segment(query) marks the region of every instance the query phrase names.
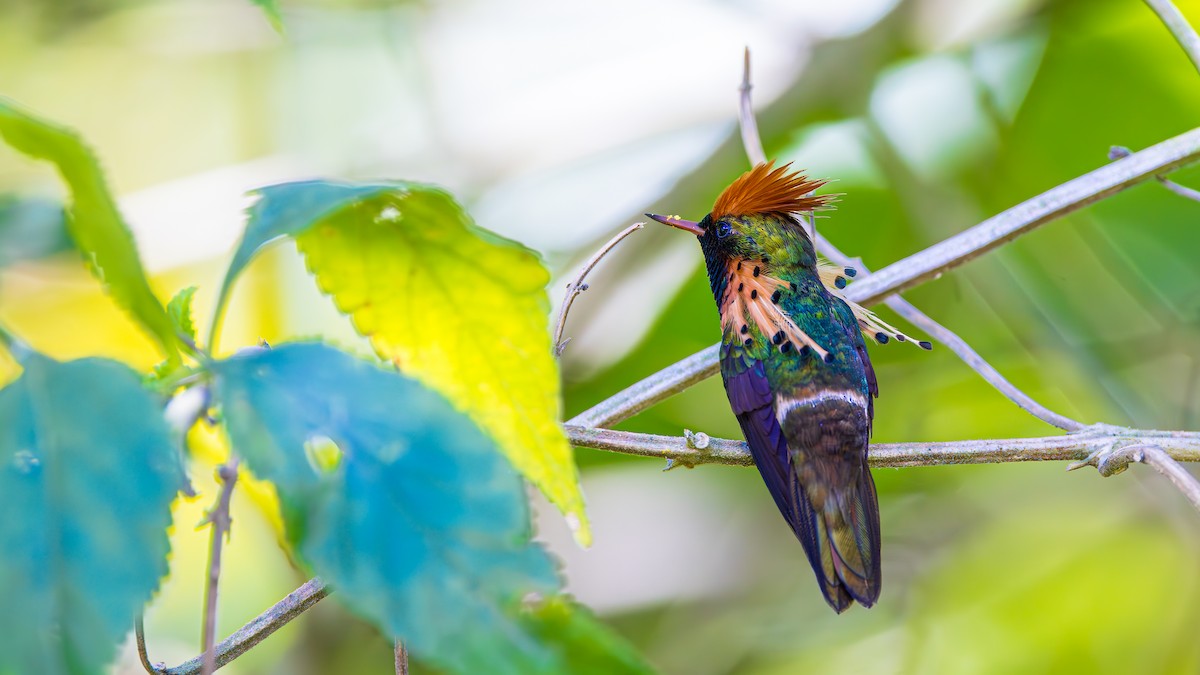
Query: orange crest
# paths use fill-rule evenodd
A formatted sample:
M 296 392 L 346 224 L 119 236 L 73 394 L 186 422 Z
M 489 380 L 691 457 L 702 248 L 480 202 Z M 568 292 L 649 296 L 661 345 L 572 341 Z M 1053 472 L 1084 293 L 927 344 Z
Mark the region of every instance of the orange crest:
M 789 173 L 790 163 L 775 169 L 773 160 L 766 164 L 759 164 L 735 180 L 716 200 L 712 213 L 714 221 L 726 216 L 741 216 L 768 213 L 790 213 L 816 210 L 828 204 L 834 195 L 810 195 L 812 191 L 824 185 L 824 180 L 809 180 L 799 171 Z

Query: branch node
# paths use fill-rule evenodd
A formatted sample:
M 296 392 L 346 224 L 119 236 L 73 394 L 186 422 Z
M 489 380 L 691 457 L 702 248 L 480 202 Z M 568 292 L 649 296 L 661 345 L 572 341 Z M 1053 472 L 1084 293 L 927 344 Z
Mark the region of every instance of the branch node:
M 1111 477 L 1124 472 L 1132 462 L 1140 463 L 1145 461 L 1146 444 L 1134 442 L 1122 442 L 1118 440 L 1091 453 L 1085 460 L 1068 465 L 1067 470 L 1071 471 L 1088 466 L 1094 466 L 1102 477 Z
M 684 435 L 687 441 L 687 446 L 692 449 L 701 450 L 707 449 L 710 444 L 710 438 L 705 432 L 694 432 L 684 428 Z

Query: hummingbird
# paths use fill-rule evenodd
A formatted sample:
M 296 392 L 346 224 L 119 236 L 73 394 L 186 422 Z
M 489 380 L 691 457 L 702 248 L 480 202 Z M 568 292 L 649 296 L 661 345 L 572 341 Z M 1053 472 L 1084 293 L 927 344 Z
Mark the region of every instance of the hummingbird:
M 676 216 L 646 215 L 654 220 L 694 234 L 699 240 L 721 324 L 720 370 L 729 402 L 742 430 L 755 463 L 778 508 L 804 549 L 826 602 L 839 614 L 856 601 L 867 608 L 876 603 L 881 591 L 881 544 L 878 502 L 867 459 L 878 385 L 862 334 L 884 345 L 890 340 L 915 342 L 840 293 L 856 270 L 818 261 L 812 238 L 795 214 L 828 208 L 834 194 L 811 194 L 826 183 L 769 163 L 758 165 L 738 178 L 718 196 L 711 212 L 697 223 Z M 929 350 L 929 342 L 914 343 Z

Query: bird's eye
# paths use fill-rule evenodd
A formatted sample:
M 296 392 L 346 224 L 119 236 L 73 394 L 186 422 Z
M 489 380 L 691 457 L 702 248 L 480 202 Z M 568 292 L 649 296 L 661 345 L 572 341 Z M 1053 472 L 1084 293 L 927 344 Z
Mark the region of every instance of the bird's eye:
M 731 234 L 732 229 L 731 225 L 727 222 L 719 222 L 716 234 L 719 239 L 725 238 Z

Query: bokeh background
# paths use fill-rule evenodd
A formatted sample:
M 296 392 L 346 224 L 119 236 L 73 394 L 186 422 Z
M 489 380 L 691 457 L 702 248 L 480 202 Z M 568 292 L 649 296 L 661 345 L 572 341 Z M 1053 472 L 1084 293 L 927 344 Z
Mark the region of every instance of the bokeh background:
M 561 3 L 550 0 L 282 0 L 285 38 L 246 0 L 8 0 L 0 5 L 0 92 L 81 132 L 101 157 L 162 298 L 196 284 L 199 316 L 209 316 L 224 265 L 239 234 L 248 189 L 300 177 L 399 178 L 440 183 L 460 197 L 481 225 L 537 248 L 556 275 L 552 297 L 597 245 L 648 209 L 700 218 L 721 188 L 748 167 L 734 125 L 743 46 L 753 50 L 756 105 L 768 154 L 834 180 L 842 201 L 820 227 L 843 250 L 879 268 L 1105 162 L 1111 144 L 1140 148 L 1190 129 L 1200 120 L 1200 77 L 1156 17 L 1137 0 L 844 0 L 685 0 Z M 884 591 L 878 607 L 835 616 L 823 603 L 801 552 L 753 470 L 714 466 L 661 472 L 661 462 L 579 450 L 597 545 L 579 551 L 554 510 L 538 506 L 538 532 L 563 561 L 569 588 L 667 673 L 1197 672 L 1200 663 L 1200 518 L 1160 477 L 1138 467 L 1112 480 L 1052 463 L 877 470 L 884 535 Z M 1016 384 L 1050 407 L 1080 420 L 1169 429 L 1196 429 L 1200 420 L 1200 206 L 1149 183 L 1058 221 L 908 294 L 912 301 L 967 340 Z M 568 416 L 717 339 L 717 321 L 694 242 L 665 228 L 638 232 L 600 265 L 571 317 L 563 362 Z M 41 350 L 62 358 L 103 353 L 148 369 L 155 351 L 66 250 L 52 169 L 0 148 L 0 318 Z M 1056 432 L 1009 403 L 944 349 L 928 353 L 896 343 L 871 349 L 882 390 L 874 429 L 877 442 L 1041 436 Z M 234 295 L 223 348 L 313 334 L 363 349 L 286 244 L 257 261 Z M 176 663 L 198 652 L 207 531 L 195 528 L 213 495 L 212 464 L 223 452 L 219 439 L 197 434 L 193 472 L 202 496 L 177 506 L 170 577 L 146 615 L 152 659 Z M 328 600 L 226 669 L 230 673 L 389 673 L 390 644 Z M 224 569 L 220 633 L 229 633 L 303 581 L 278 548 L 265 490 L 246 482 L 234 500 L 235 527 Z M 677 435 L 685 428 L 738 437 L 719 382 L 711 379 L 620 426 Z M 1200 1 L 1177 3 L 1194 24 L 1200 23 Z M 1174 174 L 1184 184 L 1200 185 L 1200 169 Z M 129 649 L 117 671 L 141 672 Z

